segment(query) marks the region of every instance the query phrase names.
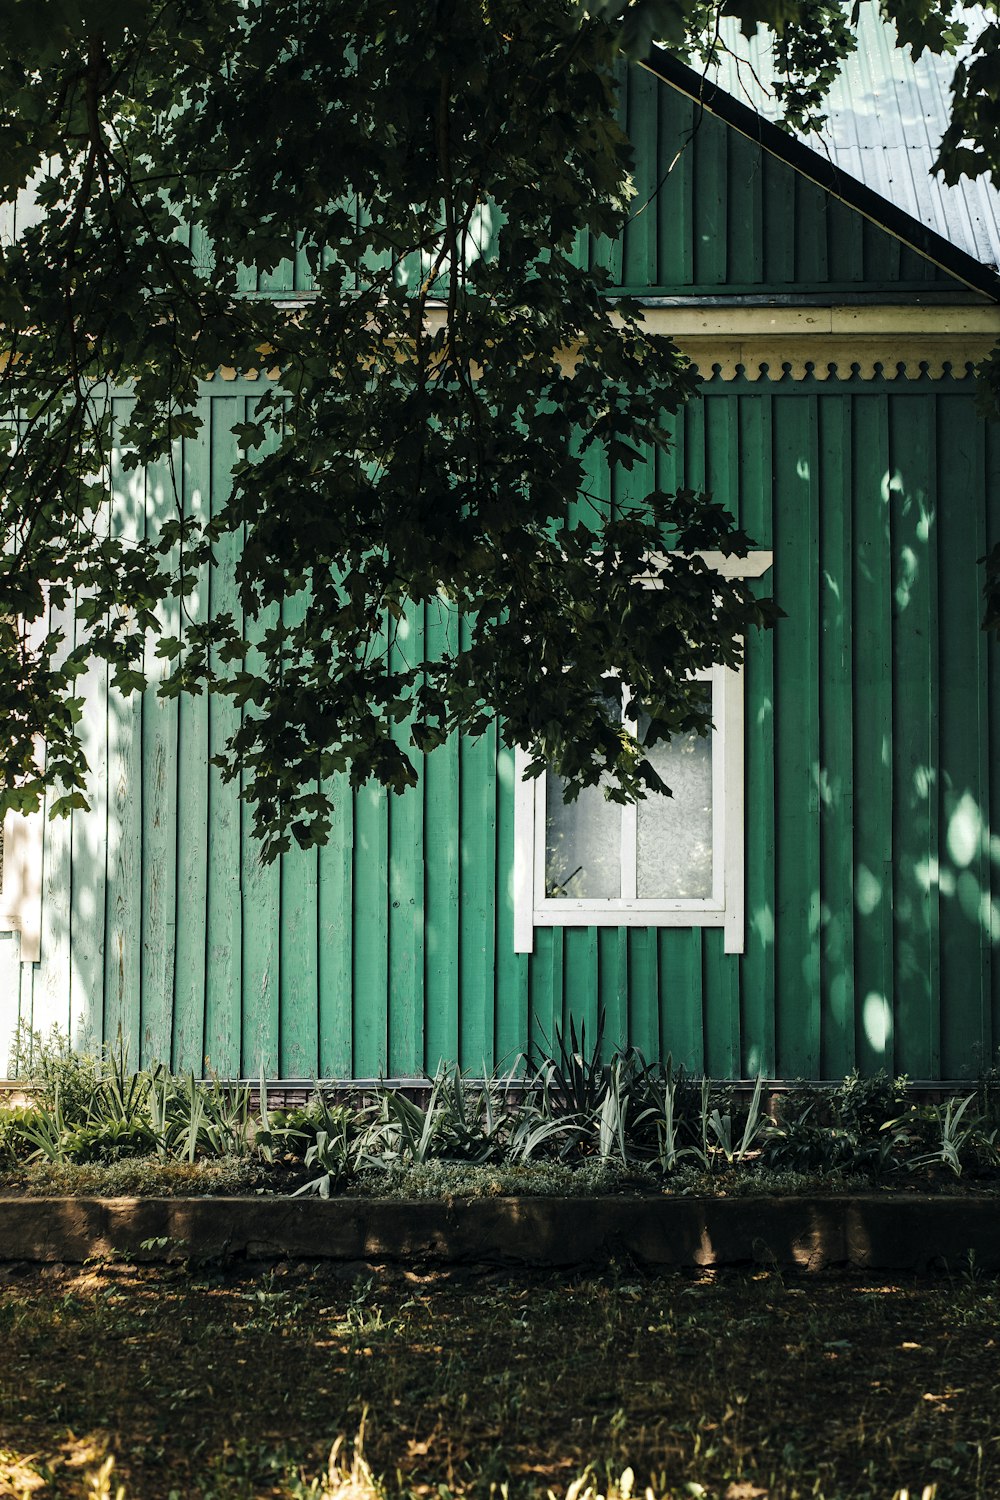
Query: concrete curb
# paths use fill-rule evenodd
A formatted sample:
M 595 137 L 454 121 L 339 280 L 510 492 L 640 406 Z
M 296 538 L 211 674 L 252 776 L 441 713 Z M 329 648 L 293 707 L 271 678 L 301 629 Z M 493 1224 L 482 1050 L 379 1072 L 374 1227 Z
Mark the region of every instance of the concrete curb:
M 78 1262 L 109 1257 L 148 1262 L 193 1258 L 202 1261 L 293 1259 L 426 1265 L 500 1265 L 549 1268 L 604 1264 L 617 1257 L 648 1267 L 713 1267 L 754 1263 L 818 1271 L 830 1268 L 917 1270 L 974 1265 L 981 1270 L 1000 1270 L 1000 1197 L 940 1197 L 896 1194 L 822 1198 L 676 1198 L 653 1196 L 580 1199 L 539 1197 L 439 1201 L 338 1198 L 327 1200 L 282 1197 L 130 1199 L 0 1197 L 0 1262 Z

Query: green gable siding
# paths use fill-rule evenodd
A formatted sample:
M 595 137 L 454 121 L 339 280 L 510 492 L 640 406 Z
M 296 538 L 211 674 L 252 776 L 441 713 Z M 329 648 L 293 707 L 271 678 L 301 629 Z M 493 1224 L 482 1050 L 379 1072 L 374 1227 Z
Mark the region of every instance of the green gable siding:
M 620 242 L 599 257 L 591 248 L 590 256 L 609 266 L 617 284 L 646 295 L 865 292 L 876 298 L 880 290 L 927 292 L 961 288 L 948 274 L 775 157 L 642 69 L 629 69 L 623 88 L 624 123 L 637 155 L 632 216 Z
M 659 482 L 710 486 L 776 560 L 768 580 L 787 618 L 748 645 L 746 790 L 747 940 L 743 957 L 724 955 L 721 930 L 539 929 L 531 957 L 514 955 L 511 904 L 513 759 L 495 730 L 429 756 L 418 787 L 397 798 L 373 788 L 339 794 L 330 844 L 262 867 L 235 789 L 209 761 L 234 725 L 228 702 L 110 699 L 102 676 L 87 685 L 93 811 L 46 829 L 43 963 L 20 971 L 9 937 L 0 942 L 6 1012 L 20 981 L 20 1016 L 39 1027 L 57 1023 L 80 1039 L 113 1038 L 121 1025 L 133 1059 L 169 1058 L 175 1067 L 305 1077 L 415 1074 L 446 1056 L 475 1071 L 512 1062 L 532 1037 L 606 1009 L 608 1035 L 718 1075 L 835 1076 L 852 1067 L 902 1069 L 919 1078 L 970 1076 L 999 1040 L 1000 840 L 1000 797 L 997 645 L 980 631 L 976 560 L 999 523 L 1000 439 L 974 412 L 972 382 L 726 383 L 716 378 L 685 412 Z M 225 491 L 233 436 L 253 388 L 228 386 L 212 398 L 209 424 L 182 452 L 183 504 L 210 513 Z M 406 650 L 434 652 L 459 625 L 430 605 L 409 619 Z M 119 474 L 116 525 L 133 525 L 164 480 L 151 472 L 143 486 Z M 233 599 L 232 555 L 199 586 L 195 609 L 226 608 Z
M 634 191 L 629 222 L 619 242 L 582 236 L 576 255 L 580 263 L 608 268 L 617 287 L 643 295 L 718 295 L 867 293 L 877 300 L 880 291 L 934 293 L 966 290 L 949 274 L 749 140 L 646 71 L 633 66 L 623 73 L 620 116 L 635 150 Z M 246 272 L 245 290 L 273 294 L 308 293 L 311 283 L 305 256 L 299 253 L 264 275 Z M 480 236 L 482 251 L 490 254 L 496 231 Z

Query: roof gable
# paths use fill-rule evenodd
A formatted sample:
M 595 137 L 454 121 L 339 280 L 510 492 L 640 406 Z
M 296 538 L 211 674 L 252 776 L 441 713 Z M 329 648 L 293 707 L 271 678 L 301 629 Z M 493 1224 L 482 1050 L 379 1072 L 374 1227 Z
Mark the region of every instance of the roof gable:
M 828 160 L 663 51 L 656 48 L 643 68 L 629 68 L 621 96 L 624 122 L 636 152 L 636 194 L 629 223 L 618 241 L 591 244 L 588 258 L 609 267 L 617 285 L 643 296 L 706 296 L 825 299 L 961 301 L 1000 300 L 1000 281 L 994 273 Z
M 851 17 L 857 45 L 831 86 L 823 106 L 824 118 L 818 132 L 801 137 L 844 171 L 893 202 L 983 265 L 1000 266 L 1000 185 L 992 185 L 988 174 L 950 184 L 931 171 L 951 117 L 951 86 L 961 54 L 933 54 L 927 49 L 916 59 L 907 47 L 899 47 L 893 22 L 884 19 L 875 0 L 860 0 Z M 761 27 L 754 36 L 744 36 L 732 17 L 721 24 L 723 47 L 710 74 L 714 82 L 768 120 L 782 119 L 777 87 L 781 74 L 775 58 L 773 34 Z M 965 6 L 961 16 L 973 37 L 988 23 L 988 13 L 980 6 Z

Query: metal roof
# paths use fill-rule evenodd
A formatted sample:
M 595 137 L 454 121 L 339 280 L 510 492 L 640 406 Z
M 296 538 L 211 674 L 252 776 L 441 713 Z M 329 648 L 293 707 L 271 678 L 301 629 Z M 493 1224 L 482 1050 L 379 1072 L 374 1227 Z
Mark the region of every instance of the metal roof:
M 831 90 L 826 106 L 827 119 L 819 134 L 802 135 L 801 139 L 838 167 L 984 265 L 1000 267 L 1000 193 L 985 177 L 948 186 L 930 171 L 950 115 L 950 85 L 956 58 L 925 53 L 917 60 L 896 45 L 895 28 L 882 20 L 875 0 L 861 0 L 857 21 L 858 46 Z M 722 38 L 728 50 L 709 75 L 720 87 L 771 121 L 781 117 L 772 86 L 776 73 L 769 34 L 762 31 L 752 38 L 741 37 L 736 21 L 724 23 Z M 986 18 L 981 8 L 969 7 L 965 16 L 973 34 Z

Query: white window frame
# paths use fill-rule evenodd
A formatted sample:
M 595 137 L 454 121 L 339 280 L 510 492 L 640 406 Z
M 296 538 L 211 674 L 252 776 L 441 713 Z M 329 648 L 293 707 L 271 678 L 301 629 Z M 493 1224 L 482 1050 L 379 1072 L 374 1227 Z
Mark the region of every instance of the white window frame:
M 43 830 L 43 815 L 40 811 L 30 814 L 8 812 L 3 822 L 3 871 L 0 889 L 0 931 L 13 931 L 19 934 L 21 964 L 32 964 L 40 961 Z
M 0 931 L 16 932 L 19 936 L 19 955 L 21 964 L 30 965 L 40 962 L 44 839 L 44 798 L 43 805 L 34 813 L 7 812 L 2 824 L 3 840 L 2 878 L 0 882 Z M 28 640 L 36 646 L 45 638 L 47 614 L 28 627 Z M 42 737 L 35 737 L 35 760 L 40 768 L 45 762 L 45 745 Z M 47 600 L 49 586 L 43 585 Z
M 514 951 L 528 953 L 533 950 L 535 927 L 598 926 L 639 927 L 711 927 L 724 929 L 724 952 L 738 954 L 745 949 L 744 691 L 743 668 L 714 667 L 698 676 L 712 682 L 713 890 L 710 898 L 639 899 L 635 894 L 637 809 L 634 804 L 622 808 L 622 896 L 611 900 L 545 896 L 545 847 L 547 776 L 525 778 L 529 757 L 523 750 L 515 749 L 514 859 Z M 760 577 L 770 568 L 774 554 L 758 549 L 742 559 L 708 551 L 694 554 L 723 577 Z M 668 558 L 658 553 L 650 557 L 648 570 L 635 578 L 638 587 L 663 588 L 662 570 Z

